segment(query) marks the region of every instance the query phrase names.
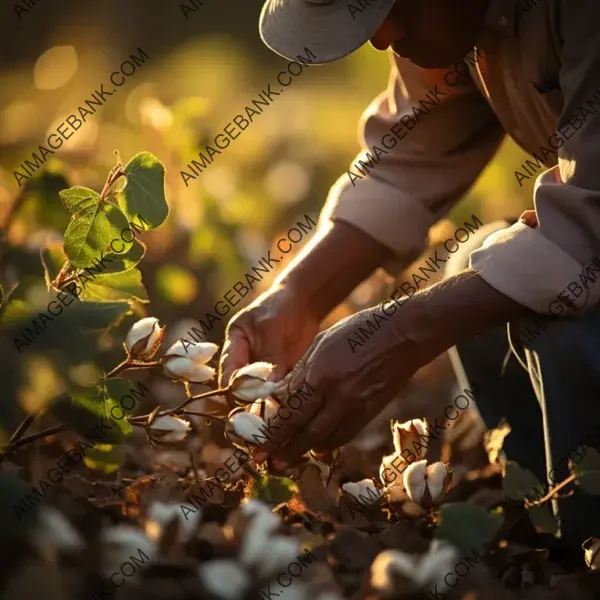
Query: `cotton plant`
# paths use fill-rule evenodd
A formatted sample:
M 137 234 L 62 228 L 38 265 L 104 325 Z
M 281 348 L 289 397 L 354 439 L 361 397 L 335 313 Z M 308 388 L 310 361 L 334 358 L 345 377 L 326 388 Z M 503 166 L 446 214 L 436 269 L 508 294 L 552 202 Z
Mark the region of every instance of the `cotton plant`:
M 148 538 L 154 542 L 158 542 L 166 529 L 174 520 L 177 524 L 177 541 L 183 543 L 190 541 L 194 536 L 198 528 L 201 518 L 201 510 L 195 512 L 190 516 L 184 515 L 181 509 L 181 503 L 177 502 L 166 503 L 155 501 L 149 506 L 146 516 L 145 531 Z
M 434 540 L 431 544 L 426 554 L 419 556 L 412 555 L 399 550 L 386 550 L 377 555 L 371 566 L 370 585 L 375 590 L 384 598 L 397 598 L 402 593 L 411 588 L 425 592 L 436 586 L 442 591 L 448 587 L 443 578 L 454 569 L 456 562 L 459 558 L 459 552 L 454 546 L 444 541 Z
M 190 343 L 179 340 L 170 346 L 159 359 L 155 358 L 164 338 L 165 327 L 161 327 L 157 318 L 146 317 L 133 324 L 126 336 L 124 346 L 127 357 L 108 374 L 112 376 L 129 369 L 159 369 L 162 375 L 184 386 L 187 398 L 185 402 L 171 410 L 156 410 L 151 413 L 127 418 L 131 425 L 145 428 L 150 444 L 176 444 L 184 441 L 191 429 L 187 416 L 200 416 L 225 423 L 225 436 L 233 445 L 246 448 L 248 444 L 255 445 L 267 420 L 275 416 L 280 405 L 270 395 L 277 384 L 269 380 L 274 368 L 272 364 L 264 362 L 251 363 L 235 371 L 226 386 L 196 395 L 191 394 L 190 384 L 205 384 L 214 379 L 217 370 L 208 364 L 220 348 L 216 344 L 208 342 Z M 226 417 L 195 412 L 187 408 L 193 401 L 223 395 L 235 406 Z
M 447 464 L 440 462 L 429 464 L 426 458 L 427 446 L 423 444 L 423 439 L 427 434 L 427 422 L 423 419 L 413 419 L 403 423 L 392 421 L 391 427 L 394 449 L 393 453 L 382 458 L 379 473 L 388 500 L 393 503 L 403 500 L 408 496 L 412 501 L 428 510 L 440 504 L 446 495 L 452 481 L 452 472 Z M 392 480 L 386 475 L 391 472 L 393 476 Z

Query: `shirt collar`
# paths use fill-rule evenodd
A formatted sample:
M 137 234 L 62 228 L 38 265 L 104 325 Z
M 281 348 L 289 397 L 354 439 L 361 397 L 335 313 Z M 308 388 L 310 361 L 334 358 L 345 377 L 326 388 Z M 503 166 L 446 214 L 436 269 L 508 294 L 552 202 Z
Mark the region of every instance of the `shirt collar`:
M 506 35 L 511 35 L 516 33 L 516 24 L 517 18 L 518 4 L 524 0 L 491 0 L 485 18 L 486 25 Z

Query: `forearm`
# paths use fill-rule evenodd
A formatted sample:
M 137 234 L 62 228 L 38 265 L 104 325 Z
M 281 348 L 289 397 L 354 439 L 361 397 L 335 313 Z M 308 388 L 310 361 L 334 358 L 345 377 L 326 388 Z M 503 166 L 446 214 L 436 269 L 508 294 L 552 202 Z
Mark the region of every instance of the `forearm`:
M 320 321 L 336 306 L 346 298 L 351 291 L 385 261 L 391 254 L 390 250 L 365 233 L 341 221 L 335 221 L 330 226 L 316 234 L 289 266 L 280 275 L 274 283 L 292 287 L 296 294 L 306 302 L 311 311 Z
M 401 306 L 394 316 L 398 331 L 413 341 L 427 356 L 425 364 L 453 345 L 480 333 L 494 326 L 503 324 L 517 317 L 532 314 L 530 310 L 497 291 L 489 285 L 470 268 L 411 297 L 404 313 Z

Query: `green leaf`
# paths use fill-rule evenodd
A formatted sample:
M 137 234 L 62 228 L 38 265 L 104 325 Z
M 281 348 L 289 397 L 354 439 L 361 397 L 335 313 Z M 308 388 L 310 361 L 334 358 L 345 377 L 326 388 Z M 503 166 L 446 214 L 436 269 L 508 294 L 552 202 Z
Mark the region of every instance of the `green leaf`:
M 141 260 L 145 254 L 146 250 L 146 246 L 138 240 L 134 239 L 130 247 L 122 253 L 118 254 L 110 252 L 104 254 L 106 267 L 103 272 L 104 274 L 124 272 L 134 268 Z
M 124 272 L 109 274 L 96 275 L 93 280 L 85 283 L 85 288 L 80 297 L 84 300 L 101 302 L 125 300 L 137 300 L 145 303 L 149 302 L 146 290 L 142 282 L 142 275 L 138 268 Z
M 534 499 L 539 499 L 545 495 L 544 486 L 531 471 L 523 468 L 514 461 L 508 461 L 505 466 L 505 473 L 503 481 L 503 491 L 508 498 L 515 500 L 523 500 L 528 496 Z
M 113 445 L 107 444 L 96 444 L 92 449 L 88 449 L 85 454 L 84 463 L 87 468 L 101 471 L 107 474 L 113 473 L 122 467 L 126 458 L 127 446 L 122 444 Z
M 583 458 L 579 463 L 572 463 L 571 468 L 572 472 L 575 476 L 575 482 L 585 493 L 592 495 L 600 495 L 600 453 L 592 447 L 586 447 L 586 449 L 581 451 L 585 454 Z
M 122 231 L 130 227 L 125 216 L 118 207 L 109 203 L 94 203 L 90 201 L 89 205 L 74 214 L 65 233 L 64 240 L 64 249 L 67 256 L 73 265 L 80 268 L 91 267 L 100 257 L 112 240 L 119 239 Z
M 288 501 L 298 492 L 298 487 L 296 483 L 289 478 L 272 476 L 265 474 L 259 479 L 255 479 L 255 483 L 252 489 L 252 497 L 271 503 L 277 504 Z
M 122 430 L 123 423 L 131 429 L 130 425 L 123 420 L 117 421 L 110 413 L 111 404 L 107 401 L 104 387 L 99 386 L 88 388 L 81 388 L 71 391 L 70 398 L 65 395 L 52 405 L 50 412 L 62 423 L 88 440 L 93 444 L 98 443 L 110 444 L 122 442 L 126 437 Z
M 542 505 L 528 510 L 528 516 L 536 531 L 541 534 L 557 535 L 558 530 L 558 524 L 548 505 Z
M 100 351 L 101 340 L 98 334 L 117 324 L 132 309 L 127 302 L 83 302 L 76 299 L 67 292 L 63 296 L 68 305 L 48 322 L 41 326 L 40 314 L 48 315 L 48 305 L 53 302 L 54 308 L 61 305 L 56 293 L 41 294 L 38 289 L 34 304 L 27 304 L 17 297 L 8 304 L 6 312 L 3 316 L 1 324 L 4 336 L 11 340 L 12 349 L 19 349 L 15 340 L 20 340 L 22 354 L 52 352 L 56 351 L 71 364 L 79 364 L 87 360 L 94 360 Z M 25 337 L 26 327 L 31 332 Z
M 49 290 L 51 282 L 55 280 L 59 273 L 67 258 L 61 242 L 53 242 L 40 249 L 40 257 L 44 270 L 45 279 L 47 287 Z
M 130 221 L 140 215 L 149 223 L 150 229 L 154 229 L 164 222 L 168 215 L 169 209 L 166 199 L 164 187 L 165 169 L 163 165 L 155 156 L 148 152 L 141 152 L 133 157 L 124 168 L 127 178 L 127 182 L 122 193 L 118 195 L 118 204 Z
M 119 407 L 112 412 L 116 421 L 123 422 L 121 427 L 126 436 L 133 431 L 132 426 L 124 419 L 128 416 L 131 416 L 136 412 L 135 409 L 139 402 L 138 396 L 140 395 L 139 391 L 140 387 L 139 383 L 119 378 L 113 378 L 103 381 L 107 404 L 111 407 L 115 406 Z M 144 390 L 142 394 L 142 397 L 146 395 Z M 122 401 L 126 398 L 127 402 Z
M 439 512 L 440 522 L 435 534 L 436 538 L 445 540 L 453 544 L 464 554 L 483 551 L 485 545 L 494 539 L 504 520 L 502 512 L 498 511 L 489 512 L 480 507 L 463 503 L 456 503 L 443 505 Z
M 59 195 L 66 209 L 72 214 L 74 214 L 85 208 L 98 204 L 100 200 L 100 195 L 92 189 L 81 186 L 75 186 L 68 189 L 60 191 Z

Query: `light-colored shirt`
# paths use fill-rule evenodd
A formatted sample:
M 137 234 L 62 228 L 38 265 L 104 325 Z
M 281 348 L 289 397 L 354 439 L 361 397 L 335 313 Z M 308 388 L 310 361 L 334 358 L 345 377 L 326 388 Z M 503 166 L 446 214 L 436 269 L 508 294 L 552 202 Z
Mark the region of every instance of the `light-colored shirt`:
M 507 133 L 535 159 L 515 167 L 517 178 L 537 178 L 533 199 L 538 225 L 520 222 L 487 238 L 483 247 L 471 254 L 471 267 L 494 288 L 536 312 L 550 314 L 552 302 L 562 293 L 571 290 L 574 303 L 586 311 L 600 299 L 600 285 L 585 284 L 580 275 L 595 256 L 600 256 L 600 11 L 598 0 L 491 0 L 482 34 L 469 57 L 447 69 L 422 69 L 390 52 L 392 66 L 388 88 L 371 103 L 361 118 L 361 152 L 331 189 L 322 217 L 346 221 L 388 246 L 405 266 L 418 256 L 427 242 L 429 228 L 446 214 L 475 181 Z M 576 300 L 575 282 L 583 290 Z

